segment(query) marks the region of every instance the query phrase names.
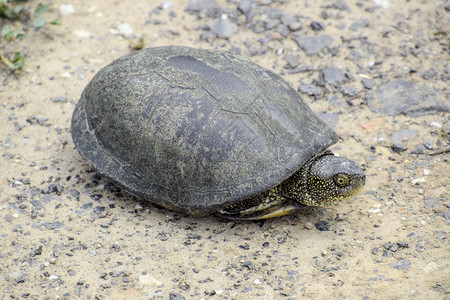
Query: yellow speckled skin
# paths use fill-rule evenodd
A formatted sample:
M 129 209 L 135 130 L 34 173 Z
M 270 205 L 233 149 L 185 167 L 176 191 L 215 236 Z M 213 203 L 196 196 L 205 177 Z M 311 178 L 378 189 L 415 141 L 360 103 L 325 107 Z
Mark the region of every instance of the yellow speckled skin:
M 335 156 L 328 150 L 322 154 L 313 158 L 309 161 L 297 172 L 292 176 L 280 184 L 267 191 L 226 208 L 219 211 L 219 215 L 226 218 L 235 219 L 258 220 L 286 215 L 300 209 L 305 206 L 325 206 L 360 193 L 365 183 L 365 177 L 364 173 L 356 163 L 346 158 Z

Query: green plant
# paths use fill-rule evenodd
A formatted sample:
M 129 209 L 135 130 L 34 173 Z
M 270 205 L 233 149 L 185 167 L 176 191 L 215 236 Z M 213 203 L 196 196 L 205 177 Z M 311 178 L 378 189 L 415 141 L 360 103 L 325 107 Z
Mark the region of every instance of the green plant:
M 30 15 L 25 11 L 23 5 L 14 5 L 8 2 L 8 0 L 0 0 L 0 18 L 3 18 L 7 20 L 14 20 L 19 19 L 19 21 L 23 19 L 28 20 L 28 18 L 18 18 L 22 14 Z M 44 14 L 50 11 L 50 5 L 42 4 L 38 4 L 34 11 L 34 14 L 32 15 L 33 23 L 32 23 L 36 31 L 37 31 L 47 24 L 56 25 L 60 24 L 59 20 L 48 21 L 44 16 Z M 12 55 L 10 56 L 2 51 L 0 53 L 0 59 L 10 70 L 18 70 L 23 68 L 25 61 L 23 54 L 19 51 L 14 51 Z M 11 42 L 17 39 L 24 39 L 27 35 L 22 29 L 15 29 L 5 24 L 2 26 L 0 34 L 7 42 Z
M 34 20 L 33 25 L 35 26 L 36 30 L 40 30 L 47 22 L 47 21 L 42 15 L 50 10 L 50 5 L 39 4 L 35 10 L 34 15 L 35 13 L 36 18 Z M 54 21 L 50 21 L 49 24 L 56 25 L 60 25 L 59 20 L 52 20 Z
M 11 8 L 11 7 L 7 5 L 7 0 L 0 0 L 0 16 L 9 19 L 13 19 L 17 18 L 19 14 L 22 10 L 23 9 L 23 5 L 15 5 L 15 6 Z
M 16 39 L 22 39 L 26 37 L 26 33 L 21 30 L 15 29 L 10 29 L 10 27 L 6 25 L 5 25 L 2 27 L 1 34 L 8 42 L 12 41 Z
M 5 56 L 1 55 L 0 56 L 1 61 L 7 65 L 9 69 L 13 70 L 22 69 L 24 65 L 25 61 L 24 57 L 23 56 L 20 52 L 15 52 L 11 58 L 11 59 L 6 58 Z

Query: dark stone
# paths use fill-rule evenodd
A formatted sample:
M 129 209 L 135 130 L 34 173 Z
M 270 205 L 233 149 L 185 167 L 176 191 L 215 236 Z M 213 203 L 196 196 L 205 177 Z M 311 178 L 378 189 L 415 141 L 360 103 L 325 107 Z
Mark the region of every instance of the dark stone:
M 367 27 L 369 22 L 368 23 L 368 19 L 364 18 L 361 18 L 354 22 L 349 28 L 350 29 L 354 31 L 356 31 L 363 27 Z
M 237 25 L 231 22 L 226 18 L 224 18 L 220 17 L 214 21 L 211 27 L 211 30 L 221 38 L 227 38 L 229 37 L 237 31 Z
M 89 203 L 86 203 L 82 205 L 81 206 L 80 208 L 84 210 L 87 210 L 92 208 L 93 204 L 92 202 L 87 202 Z
M 346 96 L 350 97 L 354 97 L 359 93 L 351 86 L 343 86 L 340 90 L 343 95 Z
M 244 0 L 240 2 L 238 6 L 238 9 L 241 13 L 246 14 L 250 11 L 252 3 L 252 0 Z
M 351 51 L 347 56 L 346 59 L 352 60 L 354 61 L 358 61 L 362 58 L 362 54 L 358 51 L 356 50 Z
M 429 69 L 419 74 L 422 78 L 426 80 L 435 79 L 438 75 L 438 73 L 436 69 L 432 68 Z
M 35 249 L 32 253 L 32 256 L 37 256 L 42 254 L 43 247 L 41 244 L 39 247 Z
M 249 250 L 250 246 L 246 243 L 243 245 L 239 245 L 239 248 L 246 250 Z
M 287 53 L 284 57 L 287 63 L 289 68 L 295 68 L 300 62 L 300 57 L 291 53 Z
M 351 10 L 349 6 L 348 6 L 344 0 L 338 0 L 334 3 L 330 5 L 332 6 L 329 7 L 339 10 L 345 10 L 351 12 Z
M 423 144 L 423 145 L 426 149 L 430 150 L 434 149 L 433 142 L 429 140 L 425 140 Z
M 368 102 L 368 106 L 373 112 L 385 114 L 392 116 L 402 114 L 408 115 L 414 117 L 430 114 L 434 114 L 438 112 L 450 112 L 450 106 L 442 100 L 441 93 L 434 89 L 405 80 L 395 80 L 384 84 L 378 87 L 377 92 L 377 97 L 367 98 Z
M 425 146 L 422 144 L 418 145 L 411 151 L 411 154 L 424 154 L 425 152 Z
M 311 29 L 315 31 L 320 31 L 325 29 L 325 23 L 321 21 L 312 21 L 310 25 Z
M 402 242 L 396 242 L 397 246 L 401 248 L 409 248 L 409 244 L 408 242 L 404 242 L 400 241 Z
M 52 230 L 61 228 L 64 225 L 58 222 L 45 222 L 41 224 L 46 227 L 48 229 Z
M 276 31 L 282 35 L 283 37 L 287 37 L 290 32 L 289 27 L 284 24 L 279 24 L 276 29 Z
M 330 84 L 339 84 L 343 83 L 346 79 L 344 72 L 339 68 L 335 67 L 325 67 L 322 71 L 323 80 L 327 83 Z
M 54 245 L 52 251 L 52 253 L 53 257 L 57 258 L 58 256 L 58 246 L 56 245 Z
M 170 293 L 169 298 L 171 300 L 184 300 L 185 298 L 185 297 L 178 293 Z
M 31 200 L 30 203 L 34 206 L 36 210 L 42 210 L 40 209 L 44 208 L 44 206 L 41 201 L 37 200 Z
M 56 184 L 51 184 L 46 187 L 41 191 L 45 194 L 57 193 L 55 194 L 60 195 L 62 191 L 62 186 L 58 183 Z
M 398 250 L 398 245 L 396 244 L 392 244 L 389 249 L 389 250 L 393 252 L 397 252 Z
M 59 96 L 60 97 L 56 97 L 52 99 L 52 102 L 66 102 L 67 100 L 67 98 Z
M 280 20 L 278 19 L 272 19 L 270 20 L 266 22 L 265 23 L 265 27 L 264 25 L 265 30 L 269 30 L 273 29 L 280 24 Z
M 215 3 L 215 0 L 191 0 L 187 6 L 185 7 L 185 11 L 189 12 L 193 12 L 196 13 L 205 10 L 207 10 L 213 7 Z
M 297 73 L 313 71 L 314 69 L 314 67 L 313 66 L 303 65 L 301 66 L 299 66 L 293 69 L 288 71 L 289 74 L 293 74 Z
M 96 206 L 95 208 L 94 206 L 93 213 L 97 214 L 101 214 L 105 211 L 106 207 L 104 206 Z
M 25 273 L 20 276 L 16 278 L 15 277 L 15 282 L 18 283 L 24 283 L 26 279 L 29 276 L 27 275 L 29 274 Z
M 295 22 L 291 22 L 288 26 L 291 31 L 295 31 L 299 30 L 302 26 L 302 23 L 298 21 L 293 21 Z
M 343 99 L 340 97 L 336 95 L 331 95 L 328 100 L 329 104 L 333 107 L 342 107 L 340 108 L 348 107 L 348 103 Z
M 305 93 L 311 96 L 320 95 L 322 94 L 322 89 L 314 85 L 308 84 L 301 84 L 298 89 L 300 92 Z
M 37 118 L 37 123 L 42 126 L 44 126 L 46 121 L 48 121 L 48 118 L 43 117 L 38 119 Z
M 321 50 L 326 47 L 330 45 L 334 40 L 330 35 L 323 35 L 316 37 L 312 37 L 300 36 L 295 38 L 296 43 L 297 43 L 302 50 L 309 56 L 315 55 L 316 54 Z
M 244 261 L 243 263 L 242 261 L 242 266 L 247 268 L 247 269 L 251 270 L 253 269 L 253 265 L 251 261 Z
M 40 201 L 46 204 L 55 199 L 55 197 L 51 195 L 47 194 L 45 196 L 44 194 L 41 198 L 40 196 Z
M 319 221 L 315 223 L 315 227 L 320 231 L 330 231 L 331 227 L 331 225 L 326 221 Z
M 17 132 L 22 130 L 23 129 L 22 125 L 21 125 L 17 122 L 12 123 L 14 124 L 15 130 Z
M 408 149 L 404 144 L 398 143 L 397 144 L 393 144 L 391 148 L 392 148 L 392 150 L 396 153 L 400 153 L 406 151 Z
M 79 198 L 80 192 L 74 189 L 70 190 L 69 189 L 69 193 L 75 200 L 79 201 Z
M 411 262 L 407 260 L 401 259 L 396 262 L 390 264 L 391 267 L 395 269 L 402 270 L 406 270 L 410 268 L 411 264 Z
M 365 88 L 370 90 L 375 85 L 375 81 L 371 79 L 362 79 L 361 81 L 364 87 Z
M 281 16 L 281 21 L 284 25 L 289 26 L 293 20 L 293 16 L 292 15 L 288 13 L 284 13 L 282 17 Z
M 445 218 L 448 222 L 450 219 L 450 211 L 447 211 L 443 213 L 444 220 Z

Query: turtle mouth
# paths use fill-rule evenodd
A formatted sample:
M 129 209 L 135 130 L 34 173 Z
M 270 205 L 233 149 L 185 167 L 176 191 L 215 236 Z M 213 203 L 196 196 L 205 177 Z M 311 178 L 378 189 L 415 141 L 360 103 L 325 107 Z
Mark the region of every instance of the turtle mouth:
M 341 195 L 339 196 L 340 200 L 351 197 L 356 196 L 362 193 L 365 183 L 366 176 L 363 173 L 362 175 L 353 177 L 351 181 L 351 182 L 347 188 L 349 190 Z
M 325 201 L 321 201 L 320 205 L 331 205 L 339 202 L 345 199 L 353 197 L 358 195 L 362 193 L 365 183 L 366 176 L 363 174 L 359 176 L 351 176 L 353 177 L 350 182 L 348 186 L 344 188 L 333 197 L 331 197 Z

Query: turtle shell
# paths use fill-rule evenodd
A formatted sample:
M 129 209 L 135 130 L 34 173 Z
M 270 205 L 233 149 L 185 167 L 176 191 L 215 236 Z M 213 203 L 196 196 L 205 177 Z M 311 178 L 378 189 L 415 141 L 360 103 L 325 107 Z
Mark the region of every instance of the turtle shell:
M 279 76 L 243 57 L 222 51 L 205 50 L 176 46 L 143 49 L 121 57 L 99 71 L 84 90 L 73 114 L 71 128 L 72 138 L 79 153 L 93 168 L 133 194 L 168 208 L 195 215 L 205 215 L 271 188 L 288 178 L 308 160 L 338 141 L 337 135 L 315 115 L 294 89 Z

